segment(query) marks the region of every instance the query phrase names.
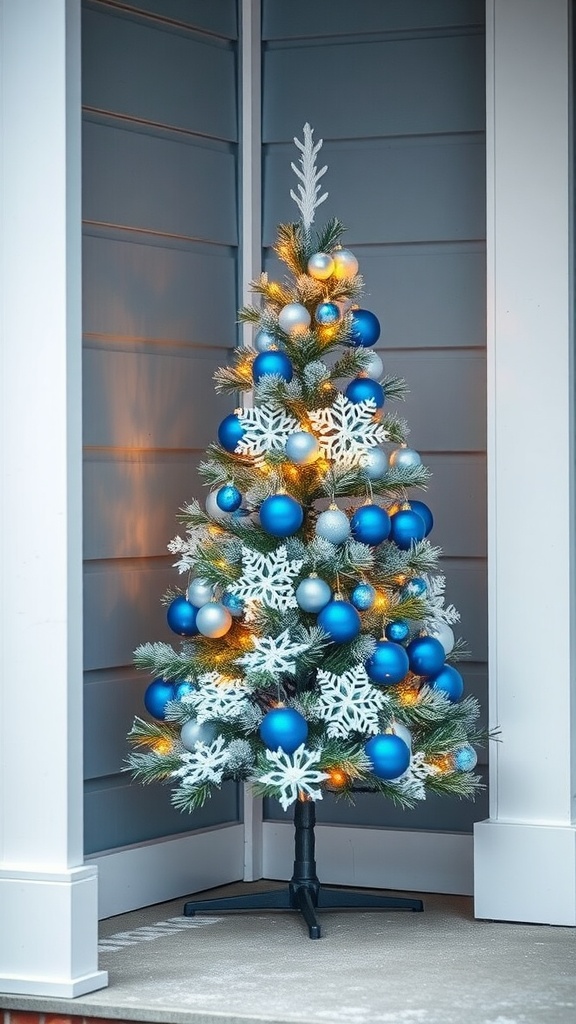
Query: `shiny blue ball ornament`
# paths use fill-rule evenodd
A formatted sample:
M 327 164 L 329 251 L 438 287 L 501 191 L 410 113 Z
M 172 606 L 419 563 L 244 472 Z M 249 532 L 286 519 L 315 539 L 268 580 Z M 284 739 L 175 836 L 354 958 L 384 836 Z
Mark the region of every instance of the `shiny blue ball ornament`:
M 306 431 L 297 431 L 288 436 L 285 446 L 285 452 L 289 460 L 297 465 L 309 465 L 314 463 L 318 458 L 320 454 L 320 447 L 317 438 L 312 434 Z
M 425 526 L 424 521 L 420 515 L 411 509 L 401 509 L 391 516 L 390 540 L 394 541 L 397 546 L 402 550 L 408 550 L 413 542 L 423 540 L 425 533 Z
M 239 442 L 244 437 L 245 431 L 240 422 L 238 415 L 234 413 L 226 417 L 221 423 L 218 429 L 218 439 L 222 447 L 230 453 L 234 453 Z
M 383 542 L 389 535 L 391 527 L 390 518 L 386 510 L 375 504 L 368 504 L 357 509 L 350 522 L 352 537 L 361 543 L 374 547 Z
M 419 500 L 414 500 L 410 499 L 410 505 L 411 509 L 421 516 L 425 524 L 425 536 L 428 536 L 432 529 L 434 524 L 434 520 L 433 515 L 429 507 L 423 502 Z
M 314 315 L 316 322 L 322 326 L 331 326 L 339 321 L 341 315 L 339 307 L 333 302 L 326 301 L 321 303 L 316 307 Z
M 464 744 L 455 750 L 453 755 L 454 763 L 456 770 L 464 772 L 473 770 L 476 766 L 478 760 L 476 752 L 470 744 Z
M 259 510 L 259 515 L 261 526 L 267 533 L 277 537 L 286 537 L 294 534 L 301 528 L 304 518 L 304 512 L 301 505 L 293 498 L 286 494 L 276 494 L 265 499 Z
M 419 597 L 426 593 L 427 587 L 425 580 L 415 577 L 408 581 L 402 589 L 401 593 L 403 597 Z
M 310 576 L 301 581 L 296 590 L 296 600 L 299 606 L 303 611 L 316 614 L 322 610 L 332 598 L 332 592 L 330 587 L 326 581 L 316 576 Z
M 361 631 L 361 620 L 357 610 L 349 602 L 341 600 L 331 600 L 318 615 L 317 623 L 328 636 L 333 643 L 346 643 L 356 638 Z
M 388 623 L 385 628 L 385 635 L 388 640 L 398 643 L 402 643 L 409 636 L 410 630 L 409 624 L 403 620 L 397 620 Z
M 262 328 L 256 333 L 254 340 L 254 346 L 258 353 L 268 351 L 272 348 L 278 348 L 279 344 L 276 338 L 271 334 Z
M 372 447 L 367 450 L 365 462 L 363 467 L 363 471 L 366 477 L 372 481 L 381 479 L 386 473 L 388 466 L 388 458 L 386 452 L 382 449 L 378 447 Z
M 220 488 L 216 494 L 216 502 L 219 508 L 226 512 L 234 512 L 240 507 L 242 500 L 241 492 L 231 483 Z
M 360 611 L 365 611 L 370 609 L 374 605 L 376 594 L 374 587 L 367 583 L 360 583 L 353 590 L 350 599 L 355 608 Z
M 371 347 L 379 340 L 381 328 L 379 321 L 375 314 L 368 310 L 362 309 L 356 309 L 352 311 L 352 324 L 350 334 L 351 343 L 356 347 Z
M 445 659 L 445 651 L 440 641 L 431 636 L 416 637 L 408 644 L 407 651 L 410 669 L 413 673 L 419 676 L 436 676 L 443 667 Z
M 391 733 L 374 735 L 365 745 L 365 752 L 370 761 L 373 774 L 378 778 L 389 780 L 399 778 L 408 769 L 411 757 L 409 747 L 400 736 Z
M 287 754 L 293 753 L 306 739 L 308 735 L 308 725 L 304 717 L 295 709 L 288 707 L 272 708 L 264 717 L 259 728 L 260 737 L 268 749 L 273 750 L 281 749 Z
M 388 686 L 395 686 L 404 679 L 409 669 L 409 663 L 406 651 L 400 644 L 386 640 L 380 640 L 371 656 L 365 663 L 365 669 L 371 681 L 379 685 Z
M 344 392 L 346 397 L 353 403 L 358 403 L 371 400 L 375 402 L 376 408 L 380 408 L 384 405 L 385 395 L 383 387 L 376 381 L 369 377 L 364 377 L 360 376 L 355 378 L 349 383 Z
M 241 617 L 244 611 L 245 604 L 241 598 L 234 594 L 226 592 L 222 596 L 221 601 L 222 605 L 227 608 L 231 615 L 236 618 Z
M 179 596 L 170 603 L 167 612 L 167 621 L 169 626 L 172 631 L 181 636 L 192 636 L 198 634 L 198 629 L 196 623 L 197 609 L 184 596 Z
M 254 360 L 252 366 L 252 374 L 254 382 L 258 383 L 264 375 L 275 375 L 280 377 L 287 382 L 291 381 L 293 374 L 293 369 L 291 361 L 284 352 L 276 350 L 270 350 L 259 354 Z
M 181 700 L 195 690 L 196 688 L 194 684 L 188 681 L 182 680 L 184 681 L 178 681 L 174 683 L 174 695 L 173 699 L 177 701 Z
M 174 684 L 161 678 L 152 681 L 147 688 L 144 694 L 144 704 L 146 709 L 151 716 L 159 720 L 164 720 L 166 713 L 166 706 L 168 702 L 175 699 Z
M 428 685 L 435 691 L 441 691 L 450 701 L 455 703 L 460 700 L 464 692 L 464 682 L 462 677 L 458 671 L 450 664 L 444 664 L 442 668 L 435 674 L 427 680 Z

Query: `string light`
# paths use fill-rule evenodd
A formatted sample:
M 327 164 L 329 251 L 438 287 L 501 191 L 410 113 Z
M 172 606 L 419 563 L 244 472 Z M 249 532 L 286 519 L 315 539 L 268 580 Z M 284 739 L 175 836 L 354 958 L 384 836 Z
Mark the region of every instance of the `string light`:
M 454 771 L 454 765 L 452 757 L 450 754 L 445 753 L 445 754 L 432 755 L 427 758 L 427 763 L 438 770 L 439 773 L 444 774 L 450 773 Z
M 409 675 L 399 684 L 395 688 L 395 693 L 400 703 L 405 706 L 415 705 L 419 698 L 420 687 L 416 681 L 414 676 Z
M 345 772 L 339 768 L 333 768 L 328 771 L 328 785 L 333 788 L 340 789 L 346 786 L 349 780 Z
M 156 739 L 152 745 L 152 749 L 157 755 L 162 756 L 166 755 L 171 752 L 172 748 L 172 741 L 166 737 L 161 737 Z

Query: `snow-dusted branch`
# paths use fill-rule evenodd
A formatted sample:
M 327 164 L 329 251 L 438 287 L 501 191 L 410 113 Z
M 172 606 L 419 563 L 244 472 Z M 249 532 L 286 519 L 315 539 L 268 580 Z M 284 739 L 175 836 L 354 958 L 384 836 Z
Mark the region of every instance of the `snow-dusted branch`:
M 300 162 L 302 170 L 298 168 L 295 163 L 291 163 L 292 169 L 300 180 L 297 187 L 299 195 L 291 188 L 290 195 L 299 208 L 305 231 L 308 232 L 314 220 L 315 210 L 328 196 L 327 191 L 318 197 L 321 188 L 318 183 L 327 170 L 327 164 L 318 171 L 316 167 L 316 157 L 323 144 L 323 140 L 313 143 L 313 130 L 307 122 L 303 127 L 304 139 L 303 143 L 294 136 L 294 143 L 301 152 Z

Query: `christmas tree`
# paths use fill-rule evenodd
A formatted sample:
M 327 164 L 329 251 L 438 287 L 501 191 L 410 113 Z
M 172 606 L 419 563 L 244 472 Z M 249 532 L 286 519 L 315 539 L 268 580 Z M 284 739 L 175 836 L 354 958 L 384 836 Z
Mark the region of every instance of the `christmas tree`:
M 289 272 L 280 283 L 263 274 L 252 285 L 257 302 L 240 310 L 239 319 L 254 325 L 254 346 L 237 348 L 233 365 L 215 372 L 217 392 L 247 395 L 242 405 L 224 419 L 198 470 L 210 489 L 204 507 L 195 499 L 179 510 L 184 532 L 169 544 L 185 584 L 165 597 L 168 625 L 181 639 L 177 648 L 167 643 L 146 643 L 135 651 L 135 664 L 153 675 L 143 700 L 151 719 L 136 718 L 129 738 L 135 747 L 127 767 L 139 781 L 170 783 L 174 807 L 192 812 L 225 780 L 250 781 L 255 794 L 277 798 L 285 810 L 296 801 L 319 801 L 327 791 L 352 798 L 357 791 L 377 793 L 408 809 L 431 793 L 472 797 L 481 784 L 475 773 L 478 707 L 453 664 L 467 653 L 452 629 L 460 615 L 444 598 L 445 578 L 438 570 L 440 550 L 427 539 L 434 523 L 430 508 L 412 494 L 426 487 L 430 475 L 416 450 L 407 444 L 408 426 L 388 405 L 405 397 L 405 382 L 385 373 L 381 358 L 372 349 L 381 331 L 376 315 L 358 304 L 364 287 L 355 254 L 340 245 L 344 226 L 334 218 L 318 231 L 313 226 L 317 209 L 325 199 L 316 160 L 321 145 L 306 124 L 298 164 L 291 164 L 299 182 L 291 194 L 300 212 L 299 222 L 279 225 L 275 252 Z

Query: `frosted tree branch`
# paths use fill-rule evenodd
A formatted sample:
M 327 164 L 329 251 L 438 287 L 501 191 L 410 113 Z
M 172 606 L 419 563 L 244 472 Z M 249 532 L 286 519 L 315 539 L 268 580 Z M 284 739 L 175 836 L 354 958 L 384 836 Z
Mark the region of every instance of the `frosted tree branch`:
M 291 163 L 292 169 L 300 180 L 296 191 L 292 188 L 289 195 L 296 203 L 300 211 L 305 231 L 308 232 L 314 220 L 315 210 L 328 197 L 328 191 L 317 197 L 322 188 L 318 183 L 327 170 L 327 164 L 318 171 L 316 167 L 316 157 L 323 144 L 323 139 L 313 144 L 313 130 L 307 122 L 303 127 L 304 139 L 303 143 L 294 136 L 294 143 L 301 152 L 300 162 L 301 170 L 295 163 Z

